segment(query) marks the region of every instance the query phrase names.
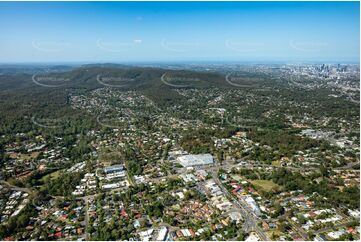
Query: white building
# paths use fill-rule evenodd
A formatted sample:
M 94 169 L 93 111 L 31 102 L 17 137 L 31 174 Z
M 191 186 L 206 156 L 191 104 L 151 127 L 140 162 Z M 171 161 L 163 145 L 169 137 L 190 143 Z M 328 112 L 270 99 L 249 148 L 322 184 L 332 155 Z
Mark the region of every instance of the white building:
M 245 201 L 256 215 L 258 216 L 262 214 L 261 213 L 256 202 L 255 201 L 251 196 L 247 196 L 247 199 L 246 197 Z
M 260 241 L 261 240 L 258 235 L 254 232 L 251 232 L 249 236 L 244 240 L 247 241 Z
M 125 178 L 126 174 L 125 171 L 118 171 L 120 172 L 115 172 L 109 173 L 106 175 L 106 179 L 109 180 L 115 179 L 118 178 Z
M 168 233 L 168 231 L 167 227 L 163 226 L 159 231 L 156 241 L 165 241 Z
M 200 154 L 196 155 L 186 155 L 180 156 L 177 158 L 177 162 L 178 162 L 184 167 L 200 166 L 213 164 L 214 162 L 213 158 L 211 154 Z
M 102 188 L 105 189 L 113 189 L 121 187 L 120 186 L 120 184 L 118 183 L 114 183 L 110 184 L 106 184 L 102 185 Z
M 231 220 L 232 221 L 236 222 L 236 224 L 240 223 L 242 220 L 242 215 L 238 212 L 232 212 L 228 214 L 230 215 L 229 216 Z
M 104 172 L 107 174 L 109 174 L 123 171 L 124 167 L 123 165 L 112 165 L 114 166 L 109 166 L 104 168 Z
M 150 240 L 153 233 L 154 229 L 150 228 L 152 229 L 149 229 L 145 231 L 139 232 L 139 235 L 142 241 L 148 241 Z

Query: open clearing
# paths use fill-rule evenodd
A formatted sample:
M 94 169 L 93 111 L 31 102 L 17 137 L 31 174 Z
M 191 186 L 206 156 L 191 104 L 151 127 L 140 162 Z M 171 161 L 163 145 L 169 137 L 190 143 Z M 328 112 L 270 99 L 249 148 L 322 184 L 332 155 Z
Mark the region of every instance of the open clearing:
M 59 170 L 55 171 L 44 176 L 40 179 L 44 184 L 48 179 L 52 180 L 50 179 L 57 179 L 55 178 L 59 177 L 60 173 L 62 170 Z
M 280 186 L 271 181 L 267 180 L 250 180 L 249 182 L 253 184 L 251 185 L 254 185 L 256 189 L 259 189 L 263 191 L 268 192 L 275 190 L 280 189 Z

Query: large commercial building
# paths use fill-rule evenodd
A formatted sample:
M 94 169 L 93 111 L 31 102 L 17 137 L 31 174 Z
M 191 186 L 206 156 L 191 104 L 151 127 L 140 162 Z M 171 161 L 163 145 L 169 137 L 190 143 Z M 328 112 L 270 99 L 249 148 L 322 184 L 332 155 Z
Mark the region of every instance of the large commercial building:
M 124 167 L 123 165 L 112 165 L 114 166 L 109 166 L 104 168 L 104 172 L 107 174 L 115 173 L 123 171 Z
M 177 158 L 177 162 L 178 162 L 184 167 L 200 166 L 205 165 L 209 165 L 215 163 L 211 154 L 199 154 L 197 155 L 186 155 L 180 156 Z

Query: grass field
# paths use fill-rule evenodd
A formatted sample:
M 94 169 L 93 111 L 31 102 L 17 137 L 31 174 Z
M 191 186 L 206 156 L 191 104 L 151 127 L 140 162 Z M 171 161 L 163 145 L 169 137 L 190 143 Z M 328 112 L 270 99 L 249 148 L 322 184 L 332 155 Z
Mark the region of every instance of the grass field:
M 13 153 L 12 154 L 11 152 L 10 157 L 14 159 L 25 160 L 32 160 L 32 159 L 37 157 L 38 156 L 40 152 L 33 152 L 29 154 Z
M 263 191 L 265 192 L 269 192 L 275 190 L 280 189 L 280 186 L 271 181 L 267 180 L 251 180 L 248 182 L 251 182 L 254 187 L 258 190 L 258 189 Z
M 245 179 L 241 176 L 236 174 L 232 174 L 231 177 L 233 179 L 237 181 Z
M 63 170 L 59 170 L 55 171 L 44 176 L 39 180 L 44 183 L 48 178 L 53 179 L 57 178 L 58 176 L 59 178 L 60 172 Z

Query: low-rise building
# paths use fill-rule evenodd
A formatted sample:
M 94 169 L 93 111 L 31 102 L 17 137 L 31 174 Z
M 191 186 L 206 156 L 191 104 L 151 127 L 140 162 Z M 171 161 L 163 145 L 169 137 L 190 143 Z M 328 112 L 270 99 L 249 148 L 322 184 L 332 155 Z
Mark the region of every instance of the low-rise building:
M 178 162 L 184 167 L 190 167 L 197 166 L 210 165 L 214 163 L 214 160 L 212 155 L 210 154 L 200 154 L 196 155 L 186 155 L 180 156 L 177 158 L 177 162 Z

